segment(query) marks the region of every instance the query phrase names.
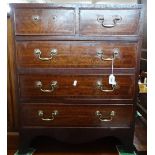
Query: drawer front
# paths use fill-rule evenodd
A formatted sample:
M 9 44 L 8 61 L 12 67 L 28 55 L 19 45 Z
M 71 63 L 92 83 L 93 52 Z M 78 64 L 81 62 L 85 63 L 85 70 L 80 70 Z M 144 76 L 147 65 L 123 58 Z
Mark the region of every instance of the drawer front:
M 114 58 L 114 67 L 119 68 L 133 68 L 136 66 L 136 62 L 138 43 L 127 43 L 107 41 L 97 41 L 99 42 L 91 41 L 78 41 L 80 42 L 74 41 L 17 41 L 16 43 L 17 57 L 17 61 L 18 65 L 22 68 L 26 67 L 35 68 L 56 68 L 54 67 L 61 68 L 96 68 L 100 68 L 98 67 L 107 68 L 111 68 L 112 58 Z
M 71 105 L 55 104 L 57 105 L 51 104 L 47 104 L 43 103 L 45 104 L 21 104 L 20 107 L 20 114 L 21 126 L 24 127 L 77 127 L 126 127 L 130 127 L 132 123 L 133 119 L 133 107 L 130 105 L 77 105 Z
M 19 77 L 20 97 L 23 99 L 35 99 L 33 100 L 43 99 L 47 100 L 48 99 L 61 99 L 59 98 L 67 99 L 72 98 L 70 99 L 87 98 L 96 98 L 106 100 L 133 100 L 135 92 L 135 76 L 133 75 L 115 75 L 117 86 L 109 84 L 109 75 L 20 75 Z
M 91 10 L 81 9 L 80 14 L 80 34 L 83 35 L 92 35 L 94 36 L 99 35 L 97 36 L 106 35 L 133 35 L 138 33 L 140 16 L 140 10 L 137 9 L 133 10 L 132 9 L 128 10 L 113 9 L 111 10 Z
M 74 10 L 72 9 L 16 9 L 15 12 L 15 34 L 18 35 L 74 35 L 75 31 L 74 29 L 75 25 L 75 20 L 74 22 L 75 17 Z

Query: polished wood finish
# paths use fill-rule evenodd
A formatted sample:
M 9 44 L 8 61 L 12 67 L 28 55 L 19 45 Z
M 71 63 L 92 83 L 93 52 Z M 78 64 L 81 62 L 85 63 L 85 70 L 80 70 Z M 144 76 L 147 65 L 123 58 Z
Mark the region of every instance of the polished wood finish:
M 67 35 L 73 35 L 75 32 L 74 28 L 75 23 L 74 18 L 75 20 L 74 10 L 72 9 L 56 9 L 52 8 L 54 9 L 16 9 L 15 12 L 15 34 L 18 35 Z
M 110 9 L 100 10 L 95 10 L 94 8 L 91 10 L 84 8 L 85 9 L 80 9 L 80 34 L 83 35 L 93 35 L 97 36 L 104 35 L 130 35 L 137 34 L 139 30 L 140 11 L 141 10 L 123 9 L 116 9 L 108 10 Z M 117 22 L 114 21 L 114 19 L 118 17 L 119 15 L 121 19 L 117 24 Z M 98 21 L 98 17 L 99 19 L 100 17 L 102 22 Z M 111 27 L 106 27 L 107 24 L 107 26 L 111 25 Z
M 19 143 L 19 132 L 7 132 L 7 149 L 10 150 L 18 149 Z
M 18 19 L 14 18 L 15 25 L 17 26 L 17 24 L 16 23 L 18 23 L 20 27 L 18 28 L 21 28 L 24 27 L 24 31 L 26 32 L 22 34 L 18 33 L 16 35 L 30 35 L 31 37 L 33 35 L 54 35 L 53 38 L 54 40 L 57 40 L 58 37 L 60 40 L 66 40 L 68 38 L 68 41 L 70 39 L 70 40 L 74 39 L 74 37 L 77 39 L 83 39 L 88 40 L 89 37 L 88 36 L 92 36 L 94 41 L 96 37 L 98 37 L 98 39 L 101 37 L 102 39 L 104 39 L 104 36 L 112 37 L 116 36 L 117 39 L 120 39 L 118 37 L 127 37 L 127 41 L 131 37 L 139 36 L 139 33 L 141 35 L 141 32 L 142 32 L 142 25 L 143 14 L 142 15 L 141 8 L 142 8 L 142 5 L 136 5 L 136 4 L 130 5 L 128 4 L 126 5 L 106 5 L 106 4 L 102 4 L 102 5 L 89 5 L 89 4 L 42 4 L 41 6 L 40 4 L 35 4 L 35 7 L 34 6 L 29 6 L 29 4 L 20 4 L 20 6 L 18 4 L 12 4 L 12 5 L 15 8 L 15 13 L 17 10 L 20 10 L 19 12 L 21 11 L 22 15 L 23 18 L 20 18 L 21 15 L 18 14 L 18 18 L 22 19 L 20 21 Z M 73 33 L 73 30 L 65 32 L 65 27 L 62 28 L 62 32 L 64 30 L 64 32 L 63 33 L 56 33 L 56 31 L 52 33 L 50 28 L 50 32 L 47 31 L 48 29 L 47 25 L 50 26 L 53 24 L 50 22 L 49 16 L 47 15 L 49 10 L 53 9 L 53 10 L 57 10 L 56 12 L 58 12 L 58 17 L 59 17 L 59 11 L 58 10 L 65 10 L 64 12 L 67 10 L 71 10 L 70 16 L 65 16 L 65 12 L 63 16 L 65 16 L 64 20 L 66 20 L 66 24 L 69 24 L 69 29 L 70 27 L 75 28 L 74 30 L 75 33 Z M 106 13 L 108 17 L 108 18 L 112 18 L 112 21 L 113 21 L 113 17 L 107 14 L 111 14 L 113 16 L 113 14 L 112 13 L 117 12 L 119 14 L 124 18 L 121 20 L 122 21 L 122 24 L 119 24 L 116 27 L 119 26 L 121 27 L 116 28 L 110 28 L 111 30 L 108 30 L 106 29 L 104 30 L 105 34 L 104 33 L 101 35 L 101 32 L 103 31 L 103 29 L 101 29 L 102 28 L 101 23 L 100 23 L 96 20 L 96 18 L 98 18 L 98 15 L 101 15 L 97 13 L 94 15 L 95 10 L 97 12 L 104 12 L 104 14 Z M 33 15 L 36 15 L 36 12 L 39 13 L 40 12 L 42 17 L 44 14 L 41 13 L 45 10 L 46 13 L 46 16 L 45 16 L 46 22 L 45 23 L 42 23 L 42 18 L 41 18 L 41 24 L 38 24 L 39 27 L 38 27 L 39 29 L 35 29 L 33 22 L 31 22 L 32 20 L 31 20 Z M 86 21 L 88 21 L 87 19 L 91 18 L 92 17 L 95 18 L 95 19 L 93 19 L 93 22 L 95 25 L 92 30 L 90 29 L 89 25 L 88 28 L 85 27 L 85 24 L 83 23 L 85 19 L 87 14 L 88 15 Z M 81 15 L 80 14 L 81 11 L 87 12 L 88 11 L 93 14 L 93 16 L 88 15 L 87 13 L 86 15 L 84 15 L 85 18 L 82 20 L 82 23 L 81 23 Z M 87 33 L 86 37 L 83 38 L 82 34 L 81 34 L 81 30 L 84 30 L 83 28 L 85 28 L 85 31 L 89 28 L 89 33 Z M 29 30 L 30 28 L 29 27 L 27 28 L 27 23 L 22 24 L 23 22 L 30 22 L 30 25 L 32 25 L 34 27 Z M 40 28 L 40 25 L 42 28 L 45 28 L 47 32 L 42 32 Z M 26 17 L 26 13 L 23 15 L 24 12 L 22 10 L 25 10 L 28 9 Z M 109 25 L 113 24 L 114 22 L 111 22 L 111 20 L 110 20 L 110 24 L 109 21 L 108 22 Z M 62 25 L 61 20 L 60 23 L 59 22 L 57 24 L 60 24 L 61 26 L 64 25 L 64 23 Z M 124 29 L 124 32 L 122 34 L 121 31 L 122 31 L 121 28 Z M 29 31 L 32 31 L 36 31 L 35 33 L 31 33 Z M 97 25 L 97 31 L 95 31 L 95 29 Z M 92 22 L 89 20 L 90 24 L 92 24 Z M 101 29 L 99 32 L 98 27 Z M 23 21 L 23 18 L 26 19 L 26 20 Z M 16 27 L 16 31 L 19 31 Z M 72 20 L 73 18 L 75 19 L 75 21 Z M 110 31 L 109 35 L 107 32 Z M 59 34 L 60 36 L 55 36 Z M 84 24 L 81 26 L 82 23 Z M 53 14 L 50 12 L 50 14 Z M 48 23 L 51 23 L 51 24 L 48 24 Z M 93 32 L 93 29 L 94 29 L 94 32 Z M 42 33 L 40 33 L 40 30 Z M 71 35 L 74 35 L 74 36 L 71 36 Z M 137 38 L 137 40 L 140 38 Z M 75 14 L 74 16 L 73 14 Z M 29 19 L 29 21 L 27 21 Z M 86 24 L 88 24 L 88 22 Z M 70 24 L 72 25 L 70 26 Z M 32 31 L 32 29 L 34 30 Z M 112 31 L 112 29 L 114 30 Z M 113 32 L 112 34 L 111 32 Z M 67 33 L 69 34 L 67 35 Z M 65 34 L 66 36 L 64 36 Z M 129 37 L 128 35 L 130 35 Z M 36 12 L 35 12 L 36 9 Z M 115 14 L 114 14 L 115 17 Z M 107 21 L 106 21 L 107 24 Z M 55 25 L 55 22 L 54 22 Z M 22 8 L 22 10 L 21 9 Z M 61 14 L 61 12 L 60 13 Z
M 72 67 L 75 68 L 100 68 L 98 67 L 107 68 L 111 68 L 111 61 L 102 60 L 101 57 L 97 56 L 97 52 L 102 51 L 103 51 L 104 56 L 105 60 L 107 58 L 112 58 L 115 49 L 119 49 L 119 54 L 115 58 L 114 63 L 114 67 L 119 68 L 133 68 L 135 67 L 137 54 L 136 52 L 138 45 L 136 42 L 132 43 L 121 42 L 115 41 L 107 41 L 102 42 L 100 41 L 98 42 L 90 41 L 47 41 L 19 41 L 16 43 L 17 55 L 17 60 L 19 68 L 56 68 L 54 67 L 61 68 L 61 67 L 68 68 Z M 35 49 L 39 49 L 41 52 L 41 57 L 45 58 L 49 58 L 51 57 L 50 53 L 52 49 L 57 49 L 57 54 L 53 56 L 53 58 L 49 60 L 45 61 L 39 59 L 37 54 L 36 56 L 35 52 Z
M 134 108 L 130 105 L 123 105 L 125 106 L 119 105 L 90 105 L 72 105 L 64 104 L 66 105 L 60 104 L 54 104 L 48 103 L 50 104 L 22 104 L 20 112 L 22 114 L 20 115 L 21 121 L 21 127 L 24 128 L 32 128 L 32 127 L 36 128 L 40 127 L 44 128 L 49 127 L 102 127 L 107 128 L 130 127 L 132 123 L 133 109 Z M 47 118 L 51 118 L 51 113 L 56 110 L 58 111 L 58 115 L 54 116 L 54 120 L 48 121 L 42 120 L 40 116 L 38 116 L 38 111 L 41 110 L 45 113 L 43 117 Z M 96 115 L 96 111 L 100 111 L 105 119 L 111 119 L 110 115 L 111 111 L 115 111 L 115 114 L 112 119 L 113 120 L 107 121 L 100 121 L 100 119 Z
M 17 129 L 17 108 L 16 99 L 15 78 L 15 72 L 14 55 L 14 46 L 13 31 L 12 22 L 10 16 L 7 16 L 7 48 L 7 80 L 7 130 L 10 131 L 16 131 Z
M 141 42 L 142 22 L 142 5 L 102 5 L 62 4 L 14 4 L 12 7 L 12 19 L 14 28 L 15 42 L 15 51 L 14 58 L 17 71 L 15 80 L 16 84 L 19 108 L 20 132 L 20 153 L 25 153 L 27 148 L 34 137 L 41 135 L 50 136 L 60 141 L 72 143 L 81 143 L 93 141 L 104 137 L 111 136 L 118 138 L 124 144 L 132 146 L 133 142 L 135 115 L 135 109 L 139 63 Z M 107 87 L 102 89 L 112 89 L 108 83 L 108 77 L 112 72 L 111 66 L 110 62 L 103 62 L 98 58 L 96 58 L 96 50 L 101 50 L 105 51 L 105 57 L 111 57 L 113 48 L 120 48 L 120 56 L 114 61 L 114 74 L 118 83 L 115 90 L 111 92 L 101 92 L 101 87 L 96 87 L 97 80 Z M 39 56 L 34 55 L 34 49 L 38 49 L 42 51 L 40 58 L 50 58 L 49 51 L 52 47 L 58 48 L 57 55 L 53 55 L 53 61 L 41 62 L 38 60 Z M 103 118 L 110 121 L 105 124 L 100 122 L 99 118 L 94 117 L 94 113 L 99 107 L 99 112 L 96 113 L 101 120 L 101 114 L 105 111 L 106 116 Z M 52 113 L 48 120 L 53 119 L 54 125 L 42 123 L 42 120 L 46 120 L 54 109 L 58 110 L 59 114 Z M 57 87 L 49 86 L 51 80 L 57 81 Z M 57 21 L 56 17 L 49 19 L 51 15 L 53 16 L 56 12 L 58 19 L 65 16 L 65 18 Z M 43 110 L 44 114 L 40 114 L 38 119 L 37 110 Z M 65 20 L 67 24 L 61 24 Z M 36 81 L 39 81 L 39 88 Z M 73 83 L 77 80 L 77 85 Z M 116 111 L 116 116 L 112 111 Z M 37 26 L 32 24 L 34 21 Z M 105 13 L 105 19 L 102 18 Z M 111 16 L 115 16 L 113 20 Z
M 8 131 L 11 130 L 12 130 L 13 126 L 13 113 L 12 100 L 13 102 L 12 97 L 11 87 L 12 89 L 11 84 L 11 73 L 10 73 L 11 71 L 10 66 L 11 68 L 10 64 L 10 60 L 8 61 L 7 62 L 8 67 L 7 72 L 7 96 L 8 94 L 7 99 L 7 123 L 8 121 L 7 126 Z M 11 22 L 9 17 L 8 16 L 7 20 L 8 34 L 7 32 L 8 42 L 11 43 L 11 31 L 10 33 L 11 29 Z M 11 46 L 7 46 L 8 53 L 10 53 L 10 49 L 11 50 L 9 47 Z M 10 58 L 11 57 L 7 58 L 10 59 Z
M 69 146 L 69 148 L 66 146 L 64 146 L 64 142 L 61 146 L 59 142 L 57 146 L 55 142 L 55 140 L 48 139 L 47 137 L 37 137 L 32 143 L 34 148 L 38 148 L 37 149 L 35 152 L 36 155 L 46 155 L 44 154 L 50 155 L 54 155 L 59 153 L 60 155 L 68 154 L 72 152 L 74 155 L 79 153 L 79 155 L 84 154 L 88 154 L 90 155 L 92 153 L 96 155 L 99 155 L 96 153 L 101 153 L 101 154 L 105 153 L 109 155 L 110 155 L 110 153 L 115 147 L 116 143 L 114 139 L 111 140 L 109 144 L 107 141 L 107 138 L 105 141 L 101 141 L 99 146 L 99 144 L 100 143 L 95 142 L 93 147 L 89 147 L 93 145 L 90 142 L 90 145 L 83 145 L 79 148 L 77 149 L 77 145 L 75 146 L 76 148 L 73 150 L 70 149 L 73 148 L 73 145 Z M 136 149 L 138 154 L 142 155 L 147 154 L 147 128 L 143 123 L 139 117 L 137 117 L 136 120 L 135 124 L 134 141 L 134 145 Z M 7 138 L 8 146 L 8 155 L 13 155 L 16 151 L 18 149 L 19 141 L 19 133 L 15 132 L 8 132 Z M 101 146 L 101 149 L 98 147 Z M 89 149 L 94 149 L 94 151 L 92 150 Z M 58 148 L 54 150 L 54 148 Z M 44 141 L 44 143 L 41 142 Z
M 112 90 L 112 86 L 108 83 L 109 81 L 109 75 L 103 75 L 105 74 L 99 75 L 47 75 L 49 74 L 41 75 L 34 74 L 32 75 L 21 75 L 19 76 L 20 96 L 21 99 L 33 99 L 43 99 L 45 98 L 50 100 L 50 102 L 52 98 L 61 97 L 63 97 L 63 99 L 75 98 L 76 100 L 79 96 L 80 97 L 84 99 L 89 98 L 87 99 L 94 98 L 99 98 L 107 101 L 108 100 L 119 100 L 120 102 L 124 100 L 128 100 L 129 102 L 133 102 L 134 97 L 135 85 L 135 79 L 134 75 L 125 75 L 115 74 L 117 85 L 113 92 L 102 92 L 100 88 L 97 87 L 97 81 L 101 82 L 105 90 Z M 50 85 L 51 85 L 52 81 L 57 81 L 57 87 L 51 92 L 42 92 L 40 88 L 41 87 L 37 87 L 37 81 L 41 81 L 42 85 L 42 89 L 48 90 L 52 89 Z M 75 86 L 73 85 L 75 80 L 76 82 L 77 80 L 77 85 Z

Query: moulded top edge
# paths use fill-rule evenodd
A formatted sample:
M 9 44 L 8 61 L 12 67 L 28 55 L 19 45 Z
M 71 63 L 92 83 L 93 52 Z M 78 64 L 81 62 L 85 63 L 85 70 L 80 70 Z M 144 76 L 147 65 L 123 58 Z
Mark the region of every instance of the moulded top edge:
M 60 7 L 62 8 L 67 7 L 73 8 L 77 7 L 86 8 L 119 8 L 126 9 L 124 8 L 131 9 L 141 9 L 143 6 L 143 4 L 84 4 L 80 3 L 82 4 L 75 3 L 71 4 L 72 3 L 64 3 L 66 4 L 62 3 L 10 3 L 9 5 L 14 8 L 45 8 Z

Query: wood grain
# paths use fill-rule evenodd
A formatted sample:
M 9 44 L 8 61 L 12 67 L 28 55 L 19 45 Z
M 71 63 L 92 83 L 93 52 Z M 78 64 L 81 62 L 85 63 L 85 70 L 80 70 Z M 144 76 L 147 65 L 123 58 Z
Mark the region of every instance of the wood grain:
M 81 151 L 79 152 L 78 153 L 79 149 L 70 150 L 74 147 L 73 146 L 72 144 L 69 148 L 65 145 L 58 142 L 50 138 L 46 137 L 38 137 L 33 142 L 33 146 L 37 149 L 35 153 L 37 155 L 45 155 L 46 153 L 50 155 L 53 153 L 55 155 L 55 153 L 60 153 L 60 155 L 66 155 L 67 150 L 68 152 L 67 154 L 72 152 L 74 155 L 79 153 L 79 155 L 83 154 L 81 153 L 90 153 L 90 149 L 92 153 L 93 148 L 94 149 L 93 153 L 93 154 L 98 155 L 97 152 L 102 154 L 103 153 L 108 153 L 108 155 L 110 155 L 110 153 L 113 149 L 112 148 L 113 144 L 115 147 L 116 142 L 113 138 L 110 143 L 106 142 L 109 141 L 109 138 L 104 140 L 99 143 L 95 142 L 93 144 L 95 145 L 92 147 L 90 147 L 91 143 L 87 146 L 82 144 Z M 135 126 L 134 139 L 134 145 L 139 154 L 147 154 L 147 128 L 139 118 L 136 118 Z M 13 153 L 15 153 L 18 148 L 19 142 L 19 133 L 17 132 L 8 132 L 7 136 L 8 148 L 7 146 L 8 154 L 9 155 L 13 155 Z M 75 147 L 78 145 L 74 145 Z M 101 149 L 98 148 L 101 147 Z M 94 152 L 95 151 L 96 149 L 96 152 Z M 61 152 L 60 150 L 61 148 Z
M 109 128 L 115 127 L 113 128 L 120 127 L 130 127 L 132 123 L 133 109 L 134 108 L 130 105 L 79 105 L 70 105 L 64 104 L 66 105 L 60 104 L 50 104 L 52 103 L 46 104 L 47 103 L 41 104 L 21 104 L 20 107 L 21 128 L 27 128 L 36 127 L 34 128 L 41 127 L 45 128 L 48 127 L 102 127 Z M 51 114 L 54 110 L 58 110 L 58 115 L 54 116 L 55 117 L 53 121 L 44 121 L 40 119 L 43 117 L 38 116 L 38 111 L 41 110 L 44 112 L 44 118 L 51 118 Z M 115 115 L 111 121 L 105 122 L 101 122 L 96 114 L 97 109 L 98 110 L 99 110 L 105 118 L 110 119 L 110 115 L 111 111 L 115 111 Z
M 114 49 L 118 49 L 119 53 L 117 57 L 115 58 L 114 63 L 114 67 L 117 68 L 133 68 L 135 67 L 137 54 L 136 52 L 138 44 L 136 43 L 131 43 L 112 41 L 97 41 L 99 42 L 91 41 L 37 41 L 18 41 L 17 43 L 16 41 L 17 58 L 18 66 L 21 68 L 62 68 L 90 68 L 102 68 L 111 68 L 111 61 L 100 60 L 102 59 L 97 55 L 97 51 L 102 51 L 104 55 L 104 58 L 112 58 L 113 56 Z M 41 52 L 41 57 L 45 58 L 49 58 L 51 57 L 50 53 L 52 49 L 57 49 L 57 55 L 53 56 L 52 60 L 44 61 L 40 60 L 36 54 L 34 52 L 35 49 L 39 49 L 42 53 Z
M 103 84 L 104 88 L 102 89 L 106 89 L 110 90 L 112 89 L 111 85 L 108 84 L 109 80 L 108 79 L 109 75 L 47 75 L 49 74 L 39 75 L 35 74 L 33 75 L 21 75 L 20 74 L 19 79 L 20 97 L 24 99 L 32 99 L 30 98 L 37 99 L 41 99 L 45 98 L 51 100 L 49 99 L 53 99 L 57 97 L 70 98 L 68 97 L 75 98 L 81 97 L 90 98 L 99 98 L 105 100 L 120 100 L 120 101 L 124 99 L 127 100 L 132 100 L 134 97 L 135 88 L 134 83 L 134 76 L 132 75 L 115 75 L 118 86 L 113 92 L 103 92 L 99 89 L 97 87 L 97 81 L 99 81 Z M 52 81 L 57 81 L 57 88 L 55 88 L 53 92 L 50 93 L 42 92 L 36 85 L 37 80 L 42 82 L 42 89 L 51 89 L 50 85 Z M 76 79 L 78 85 L 74 86 L 73 85 L 73 84 Z
M 64 35 L 68 34 L 69 35 L 73 35 L 75 30 L 74 29 L 75 25 L 74 16 L 74 10 L 72 9 L 56 9 L 53 8 L 49 9 L 16 9 L 15 12 L 15 31 L 16 35 L 24 35 L 28 34 L 35 35 L 44 35 L 42 34 L 51 35 Z M 32 18 L 36 16 L 38 16 L 39 19 L 35 21 Z
M 64 142 L 79 143 L 89 142 L 103 137 L 112 136 L 118 138 L 123 144 L 132 146 L 133 142 L 136 98 L 140 51 L 142 36 L 142 5 L 98 5 L 64 4 L 12 4 L 12 16 L 14 24 L 16 50 L 14 49 L 14 59 L 17 71 L 16 74 L 18 79 L 15 81 L 17 92 L 20 115 L 20 152 L 24 155 L 24 150 L 28 147 L 32 138 L 41 135 L 50 136 Z M 114 72 L 118 85 L 117 89 L 112 92 L 102 92 L 96 87 L 97 81 L 101 82 L 106 90 L 112 87 L 108 84 L 108 77 L 111 72 L 111 67 L 110 62 L 101 62 L 96 56 L 96 50 L 103 50 L 106 57 L 110 57 L 112 53 L 112 48 L 120 48 L 120 58 L 115 60 Z M 49 57 L 49 51 L 53 48 L 58 48 L 58 53 L 51 62 L 46 63 L 38 61 L 38 57 L 34 56 L 34 48 L 40 48 L 42 52 L 42 57 Z M 48 118 L 52 110 L 58 110 L 60 114 L 52 122 L 55 126 L 45 124 L 37 114 L 37 110 L 44 110 L 44 118 Z M 98 109 L 107 116 L 111 110 L 115 110 L 116 114 L 113 119 L 105 124 L 100 122 L 98 118 L 94 117 L 94 112 Z M 47 89 L 51 89 L 50 84 L 53 80 L 58 82 L 58 87 L 51 93 L 43 93 L 40 88 L 36 87 L 36 81 L 41 81 L 43 90 Z M 117 22 L 114 19 L 114 15 L 121 16 L 121 21 Z M 97 20 L 98 17 L 102 17 L 103 23 Z M 77 85 L 73 86 L 74 80 L 77 80 Z M 108 29 L 104 24 L 111 25 Z M 76 99 L 79 102 L 75 103 Z M 36 20 L 33 19 L 35 16 Z
M 140 14 L 140 10 L 128 10 L 122 9 L 124 10 L 119 9 L 115 9 L 109 10 L 111 9 L 99 10 L 93 9 L 91 10 L 87 9 L 83 8 L 85 9 L 80 9 L 80 34 L 83 35 L 93 35 L 97 36 L 104 35 L 130 35 L 137 34 L 139 27 Z M 115 16 L 119 16 L 123 19 L 121 21 L 117 23 L 114 27 L 108 28 L 103 26 L 103 24 L 108 25 L 114 25 L 115 22 L 113 21 L 115 17 Z M 98 18 L 102 18 L 103 19 L 103 23 L 97 20 Z
M 8 125 L 7 123 L 8 131 L 15 131 L 17 128 L 17 114 L 16 93 L 16 87 L 14 81 L 15 83 L 15 71 L 14 54 L 14 46 L 13 31 L 12 22 L 10 16 L 8 16 L 7 19 L 7 43 L 8 41 L 7 48 L 7 80 L 7 114 L 8 118 L 7 116 Z

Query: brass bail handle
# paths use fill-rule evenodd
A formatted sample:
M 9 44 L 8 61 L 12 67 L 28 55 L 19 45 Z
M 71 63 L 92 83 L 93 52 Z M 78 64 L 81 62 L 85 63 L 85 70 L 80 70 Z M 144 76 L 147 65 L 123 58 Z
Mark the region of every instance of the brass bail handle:
M 42 122 L 43 121 L 52 121 L 56 118 L 54 117 L 58 115 L 58 110 L 54 110 L 51 114 L 52 115 L 47 118 L 44 117 L 44 113 L 43 110 L 38 110 L 38 116 L 41 117 Z
M 115 111 L 111 111 L 109 115 L 108 116 L 104 116 L 98 109 L 95 113 L 99 120 L 103 122 L 105 122 L 112 121 L 114 116 L 115 116 L 116 112 L 115 114 Z
M 118 87 L 117 83 L 115 84 L 111 84 L 112 89 L 106 89 L 104 85 L 103 85 L 101 81 L 97 81 L 96 84 L 97 89 L 98 89 L 103 92 L 112 92 L 116 89 L 118 89 Z
M 113 53 L 111 57 L 107 58 L 105 55 L 103 50 L 98 50 L 96 54 L 98 58 L 99 57 L 101 60 L 106 61 L 111 61 L 116 58 L 119 57 L 120 51 L 118 48 L 114 48 L 113 51 Z
M 41 56 L 42 53 L 40 49 L 34 49 L 34 54 L 38 59 L 43 61 L 47 61 L 51 60 L 54 56 L 56 56 L 58 52 L 57 53 L 57 49 L 53 48 L 55 49 L 51 49 L 50 54 L 52 56 L 48 57 L 50 58 L 42 57 Z
M 48 93 L 54 92 L 54 91 L 58 86 L 58 82 L 56 81 L 52 81 L 50 85 L 51 89 L 42 89 L 42 82 L 40 81 L 36 81 L 35 84 L 36 87 L 40 89 L 41 92 Z
M 122 17 L 118 15 L 114 15 L 116 16 L 113 16 L 113 19 L 111 24 L 105 24 L 105 20 L 104 16 L 99 16 L 97 19 L 97 21 L 101 23 L 102 27 L 108 28 L 112 28 L 116 26 L 117 24 L 117 23 L 121 22 L 122 18 Z

